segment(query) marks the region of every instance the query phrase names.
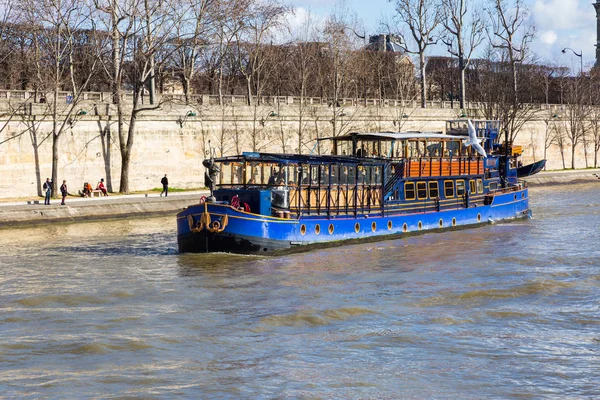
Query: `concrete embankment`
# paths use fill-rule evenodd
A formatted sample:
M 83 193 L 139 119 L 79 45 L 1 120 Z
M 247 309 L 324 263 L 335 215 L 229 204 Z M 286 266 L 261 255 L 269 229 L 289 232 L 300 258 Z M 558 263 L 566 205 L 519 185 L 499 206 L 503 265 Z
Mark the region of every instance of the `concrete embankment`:
M 141 195 L 118 195 L 99 198 L 67 198 L 65 207 L 60 205 L 60 199 L 53 199 L 50 205 L 43 205 L 43 199 L 39 199 L 39 204 L 30 204 L 26 201 L 0 202 L 0 228 L 7 228 L 19 226 L 38 225 L 60 222 L 71 222 L 123 218 L 138 218 L 165 215 L 172 215 L 190 205 L 198 202 L 201 196 L 208 195 L 208 191 L 194 191 L 196 192 L 173 193 L 166 197 L 161 197 L 157 194 Z
M 71 222 L 123 218 L 138 218 L 165 215 L 172 215 L 186 207 L 197 202 L 201 196 L 208 195 L 208 191 L 171 193 L 166 199 L 155 193 L 147 195 L 117 195 L 100 198 L 86 199 L 68 197 L 66 206 L 61 206 L 59 199 L 53 199 L 50 206 L 43 205 L 43 199 L 37 199 L 40 204 L 29 204 L 26 200 L 7 202 L 0 201 L 0 228 L 7 228 L 19 226 L 38 225 L 59 222 Z M 586 170 L 576 170 L 541 172 L 533 176 L 526 178 L 529 186 L 557 185 L 590 182 L 597 182 L 600 186 L 600 169 L 588 169 Z
M 590 182 L 598 182 L 600 185 L 600 169 L 587 169 L 585 170 L 572 170 L 550 171 L 544 171 L 532 176 L 524 178 L 530 186 L 550 185 L 567 184 Z

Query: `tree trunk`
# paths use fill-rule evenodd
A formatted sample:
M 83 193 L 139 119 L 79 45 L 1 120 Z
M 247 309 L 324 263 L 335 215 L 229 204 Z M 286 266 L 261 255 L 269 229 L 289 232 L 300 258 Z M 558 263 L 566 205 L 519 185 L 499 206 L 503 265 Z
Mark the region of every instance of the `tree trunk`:
M 129 193 L 129 171 L 131 156 L 131 151 L 133 147 L 135 130 L 136 128 L 136 114 L 135 110 L 136 102 L 134 102 L 134 110 L 133 110 L 129 121 L 129 125 L 127 137 L 127 143 L 121 145 L 121 171 L 120 188 L 120 192 L 125 193 Z M 137 93 L 135 96 L 138 97 Z
M 423 51 L 421 51 L 419 61 L 420 70 L 421 88 L 421 108 L 426 108 L 426 82 L 425 61 L 425 56 Z
M 458 58 L 459 65 L 460 77 L 459 89 L 460 91 L 460 109 L 463 110 L 465 109 L 465 91 L 466 93 L 465 86 L 465 68 L 463 55 Z
M 190 82 L 189 78 L 185 76 L 185 73 L 182 78 L 182 83 L 185 97 L 185 101 L 186 105 L 189 105 L 190 103 Z
M 42 189 L 42 183 L 40 166 L 39 157 L 39 146 L 37 138 L 37 128 L 35 124 L 35 116 L 32 116 L 33 120 L 31 123 L 30 132 L 30 136 L 33 148 L 34 159 L 36 180 L 37 186 L 37 192 L 38 196 L 43 196 Z

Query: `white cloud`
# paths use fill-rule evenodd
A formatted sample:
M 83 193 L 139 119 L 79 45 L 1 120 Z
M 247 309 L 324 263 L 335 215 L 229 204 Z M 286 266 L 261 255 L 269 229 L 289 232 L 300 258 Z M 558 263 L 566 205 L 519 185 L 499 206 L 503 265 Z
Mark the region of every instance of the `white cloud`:
M 560 51 L 567 46 L 583 54 L 584 67 L 593 64 L 595 57 L 596 25 L 595 11 L 591 0 L 532 0 L 531 5 L 532 16 L 539 33 L 533 44 L 533 49 L 540 58 L 548 62 L 566 66 L 575 65 L 579 68 L 579 59 L 571 54 L 564 54 Z
M 567 29 L 565 30 L 583 28 L 590 24 L 595 22 L 595 12 L 590 2 L 583 0 L 536 0 L 533 4 L 531 11 L 537 26 L 542 30 L 551 29 L 558 30 Z
M 555 31 L 549 30 L 551 31 L 548 31 L 540 32 L 540 41 L 545 44 L 547 45 L 551 45 L 555 43 L 556 42 L 558 37 Z

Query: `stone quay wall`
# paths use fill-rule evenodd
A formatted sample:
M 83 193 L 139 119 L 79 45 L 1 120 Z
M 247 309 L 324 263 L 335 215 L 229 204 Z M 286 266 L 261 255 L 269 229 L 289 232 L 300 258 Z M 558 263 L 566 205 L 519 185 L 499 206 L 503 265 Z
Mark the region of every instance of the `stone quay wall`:
M 144 112 L 137 119 L 135 140 L 130 168 L 130 191 L 141 191 L 159 188 L 161 176 L 167 174 L 172 188 L 192 189 L 204 187 L 204 168 L 201 163 L 208 153 L 209 144 L 216 149 L 217 155 L 232 155 L 240 151 L 251 151 L 254 136 L 258 151 L 298 153 L 298 133 L 300 129 L 303 136 L 302 154 L 318 150 L 314 138 L 332 136 L 335 121 L 336 132 L 417 130 L 424 131 L 443 131 L 447 120 L 458 118 L 460 110 L 448 108 L 425 109 L 393 106 L 345 106 L 334 108 L 324 105 L 311 105 L 301 108 L 296 104 L 261 105 L 256 107 L 233 105 L 223 106 L 191 106 L 164 105 L 160 110 Z M 78 104 L 78 110 L 67 121 L 67 127 L 59 138 L 58 185 L 66 178 L 70 193 L 76 193 L 86 181 L 94 186 L 103 177 L 110 191 L 118 191 L 121 164 L 115 112 L 111 105 L 90 103 Z M 0 185 L 0 198 L 37 196 L 37 186 L 51 176 L 52 120 L 45 112 L 45 105 L 29 103 L 22 114 L 14 115 L 7 113 L 0 114 Z M 524 147 L 523 165 L 543 158 L 544 138 L 549 111 L 540 111 L 533 121 L 526 123 L 515 141 Z M 547 169 L 562 169 L 561 152 L 553 145 L 547 152 Z M 576 169 L 585 167 L 584 152 L 581 146 L 577 149 Z M 37 141 L 40 176 L 37 180 L 34 145 Z M 570 149 L 565 149 L 566 165 L 570 167 Z M 588 149 L 589 164 L 593 164 L 593 152 Z M 467 110 L 468 114 L 476 119 L 477 110 Z M 319 150 L 328 152 L 327 144 Z

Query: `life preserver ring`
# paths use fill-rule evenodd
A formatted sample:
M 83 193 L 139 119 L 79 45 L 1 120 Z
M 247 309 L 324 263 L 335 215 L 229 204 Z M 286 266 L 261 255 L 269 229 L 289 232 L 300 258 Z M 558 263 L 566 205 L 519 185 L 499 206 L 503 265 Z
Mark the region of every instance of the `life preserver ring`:
M 204 204 L 206 201 L 206 196 L 201 196 L 199 202 L 200 205 Z
M 231 198 L 231 203 L 230 201 L 231 206 L 237 209 L 240 207 L 240 201 L 238 196 L 236 195 Z

